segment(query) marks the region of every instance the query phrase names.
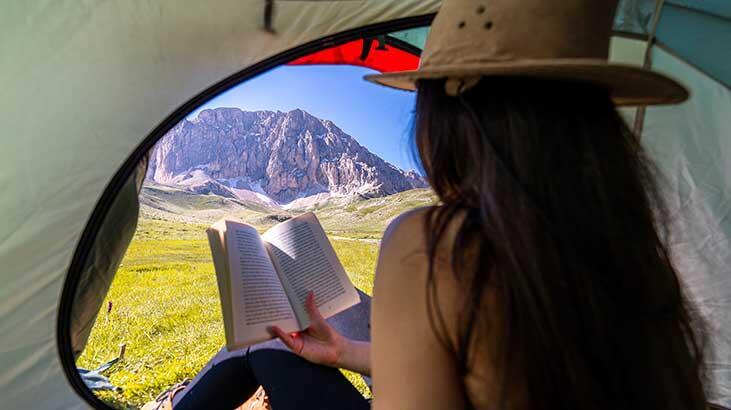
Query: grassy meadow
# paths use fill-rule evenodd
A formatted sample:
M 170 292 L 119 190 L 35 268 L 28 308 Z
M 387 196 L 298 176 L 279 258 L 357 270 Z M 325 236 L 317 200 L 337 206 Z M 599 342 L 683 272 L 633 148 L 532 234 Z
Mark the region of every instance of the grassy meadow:
M 118 355 L 120 344 L 126 343 L 126 356 L 104 373 L 115 386 L 122 388 L 121 392 L 99 392 L 102 399 L 118 408 L 138 408 L 162 391 L 186 378 L 192 378 L 224 344 L 223 324 L 214 270 L 204 230 L 208 224 L 143 218 L 107 295 L 85 350 L 77 362 L 78 367 L 93 369 Z M 367 228 L 349 235 L 338 230 L 330 240 L 354 284 L 366 293 L 371 294 L 378 247 L 378 242 L 351 238 L 376 236 L 378 229 L 367 224 Z M 346 373 L 349 379 L 365 394 L 370 394 L 359 375 Z M 108 302 L 113 308 L 107 313 Z

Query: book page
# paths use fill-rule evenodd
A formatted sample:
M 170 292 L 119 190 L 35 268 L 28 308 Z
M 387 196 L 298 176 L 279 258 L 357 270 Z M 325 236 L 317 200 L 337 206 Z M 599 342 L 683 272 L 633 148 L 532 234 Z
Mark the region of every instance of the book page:
M 235 338 L 233 327 L 233 315 L 231 305 L 230 276 L 227 253 L 225 249 L 225 237 L 226 227 L 224 219 L 218 221 L 206 230 L 213 260 L 219 292 L 223 316 L 226 340 L 233 342 Z
M 227 220 L 226 244 L 231 278 L 230 284 L 232 297 L 231 305 L 234 316 L 235 344 L 240 347 L 272 338 L 266 328 L 276 324 L 285 331 L 298 331 L 298 322 L 266 249 L 256 229 L 243 223 Z
M 307 213 L 275 226 L 262 236 L 271 255 L 299 322 L 301 330 L 309 326 L 309 319 L 304 307 L 308 291 L 314 291 L 316 304 L 325 318 L 329 317 L 359 302 L 359 296 L 338 259 L 319 222 L 313 213 Z

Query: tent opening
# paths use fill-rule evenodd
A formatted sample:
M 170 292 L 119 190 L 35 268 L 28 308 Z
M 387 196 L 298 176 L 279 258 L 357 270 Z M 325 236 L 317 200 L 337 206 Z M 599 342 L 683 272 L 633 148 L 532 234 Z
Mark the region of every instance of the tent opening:
M 345 332 L 367 339 L 368 306 L 378 242 L 386 223 L 406 206 L 430 205 L 435 200 L 423 177 L 411 168 L 406 150 L 393 148 L 404 145 L 414 95 L 371 85 L 362 80 L 364 73 L 416 69 L 419 59 L 419 40 L 427 31 L 423 29 L 391 32 L 386 24 L 383 31 L 336 42 L 326 38 L 301 56 L 272 67 L 214 97 L 201 106 L 191 106 L 184 118 L 163 134 L 135 165 L 112 201 L 87 252 L 83 269 L 69 272 L 77 281 L 68 317 L 61 320 L 66 343 L 60 347 L 73 358 L 72 381 L 82 382 L 83 397 L 98 407 L 137 408 L 177 382 L 205 379 L 211 361 L 234 360 L 237 354 L 223 349 L 223 326 L 216 279 L 204 230 L 218 218 L 233 217 L 244 221 L 263 231 L 302 212 L 315 211 L 350 278 L 362 294 L 360 307 L 333 318 Z M 353 374 L 346 375 L 363 394 L 369 395 L 368 380 Z M 341 225 L 344 218 L 349 221 L 347 229 Z M 292 160 L 291 153 L 305 155 Z

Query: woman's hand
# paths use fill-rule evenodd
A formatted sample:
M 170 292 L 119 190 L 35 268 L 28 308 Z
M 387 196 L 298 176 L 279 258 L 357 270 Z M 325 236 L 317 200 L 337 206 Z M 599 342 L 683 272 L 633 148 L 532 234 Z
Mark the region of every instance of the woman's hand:
M 289 334 L 284 332 L 278 326 L 272 326 L 269 330 L 296 354 L 314 363 L 335 367 L 339 365 L 339 361 L 346 346 L 346 339 L 327 323 L 319 311 L 315 303 L 313 292 L 309 292 L 305 305 L 308 314 L 310 318 L 310 325 L 306 330 Z
M 276 326 L 272 326 L 269 331 L 277 337 L 296 354 L 311 362 L 323 365 L 348 369 L 360 373 L 370 375 L 370 343 L 351 340 L 343 336 L 327 323 L 319 311 L 315 303 L 314 294 L 309 292 L 305 305 L 310 321 L 310 325 L 305 331 L 288 334 Z

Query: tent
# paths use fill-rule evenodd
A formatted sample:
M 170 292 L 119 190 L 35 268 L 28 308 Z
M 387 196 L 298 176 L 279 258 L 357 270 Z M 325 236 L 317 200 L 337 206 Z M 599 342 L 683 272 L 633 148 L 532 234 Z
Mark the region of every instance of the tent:
M 0 17 L 0 123 L 6 130 L 0 138 L 0 189 L 0 408 L 83 408 L 102 405 L 82 384 L 74 366 L 70 326 L 73 303 L 79 303 L 76 290 L 93 274 L 105 275 L 104 267 L 114 267 L 114 254 L 124 254 L 125 235 L 134 229 L 134 207 L 117 215 L 114 204 L 129 194 L 131 177 L 157 139 L 199 105 L 232 86 L 280 64 L 357 63 L 372 58 L 378 59 L 368 66 L 387 71 L 414 64 L 439 0 L 241 0 L 193 1 L 91 0 L 87 1 L 17 1 L 4 3 Z M 668 199 L 675 217 L 673 252 L 684 281 L 709 322 L 714 350 L 707 362 L 711 373 L 710 400 L 731 407 L 731 134 L 731 3 L 726 0 L 623 0 L 617 12 L 611 59 L 646 66 L 678 78 L 690 88 L 693 97 L 682 105 L 624 111 L 665 173 Z M 118 241 L 102 242 L 100 230 L 114 228 L 117 220 Z M 391 46 L 398 51 L 382 58 L 372 57 Z M 87 287 L 103 294 L 104 285 Z

